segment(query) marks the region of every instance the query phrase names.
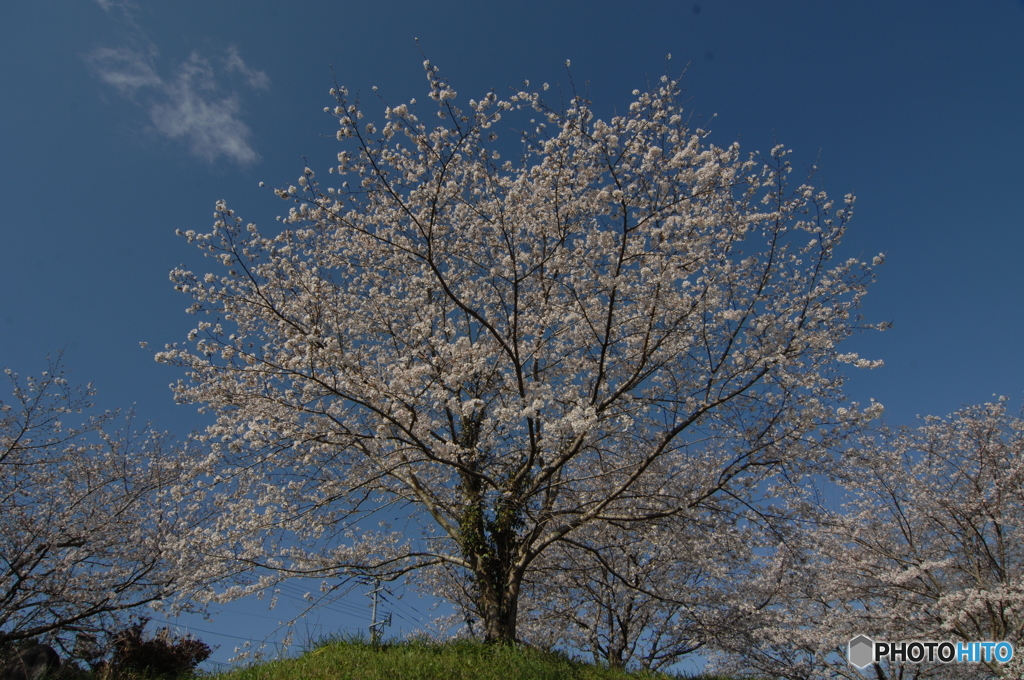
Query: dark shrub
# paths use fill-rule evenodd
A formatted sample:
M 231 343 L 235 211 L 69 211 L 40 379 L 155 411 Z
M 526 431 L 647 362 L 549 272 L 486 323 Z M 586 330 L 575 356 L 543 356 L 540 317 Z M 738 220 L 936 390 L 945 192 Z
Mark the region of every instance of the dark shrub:
M 212 652 L 211 648 L 201 640 L 188 636 L 174 638 L 167 628 L 159 630 L 153 638 L 145 639 L 144 632 L 146 621 L 144 620 L 112 636 L 110 661 L 106 665 L 115 677 L 124 673 L 134 673 L 156 678 L 174 678 L 192 673 L 198 665 L 208 658 Z
M 0 680 L 40 680 L 60 666 L 60 659 L 56 652 L 49 646 L 44 644 L 34 643 L 8 651 L 9 656 L 5 659 L 6 663 L 0 664 Z

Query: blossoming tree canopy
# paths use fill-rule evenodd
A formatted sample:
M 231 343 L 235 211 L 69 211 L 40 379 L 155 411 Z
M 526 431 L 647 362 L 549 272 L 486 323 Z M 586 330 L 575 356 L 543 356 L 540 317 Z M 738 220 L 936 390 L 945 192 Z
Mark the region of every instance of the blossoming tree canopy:
M 10 399 L 0 401 L 0 650 L 41 637 L 59 648 L 70 651 L 75 634 L 117 631 L 138 608 L 161 602 L 175 592 L 176 557 L 166 549 L 171 536 L 193 523 L 189 516 L 167 500 L 164 492 L 180 477 L 193 455 L 184 447 L 173 445 L 168 435 L 149 428 L 135 431 L 130 413 L 122 430 L 114 429 L 117 412 L 94 412 L 92 385 L 79 389 L 69 385 L 59 355 L 39 377 L 22 378 L 8 368 L 1 379 L 10 389 Z
M 612 521 L 627 524 L 672 515 L 726 490 L 743 495 L 780 469 L 801 467 L 876 408 L 843 407 L 838 362 L 875 365 L 837 348 L 861 324 L 853 314 L 872 276 L 867 263 L 832 259 L 852 211 L 852 196 L 838 206 L 810 185 L 790 186 L 787 152 L 778 146 L 765 161 L 706 143 L 707 132 L 686 128 L 677 82 L 664 77 L 649 93 L 636 91 L 626 113 L 602 121 L 584 98 L 574 97 L 563 111 L 548 108 L 536 92 L 522 91 L 502 100 L 492 92 L 460 109 L 455 92 L 428 62 L 433 125 L 414 102 L 384 109 L 382 123 L 371 122 L 343 88 L 334 89 L 339 144 L 336 187 L 323 188 L 309 168 L 278 196 L 295 202 L 280 231 L 265 233 L 219 202 L 212 232 L 183 234 L 221 266 L 215 273 L 174 270 L 171 278 L 202 319 L 184 345 L 169 345 L 156 358 L 188 369 L 175 391 L 178 401 L 202 404 L 217 416 L 206 432 L 209 494 L 225 512 L 182 546 L 203 544 L 207 579 L 256 568 L 261 577 L 229 592 L 251 592 L 287 575 L 372 574 L 390 579 L 413 570 L 446 568 L 460 573 L 488 639 L 515 638 L 519 598 L 537 557 L 588 524 Z M 497 133 L 530 118 L 533 132 L 522 135 L 522 158 L 502 160 Z M 370 531 L 373 513 L 409 515 L 421 531 Z
M 861 633 L 896 641 L 1010 642 L 1018 651 L 1024 641 L 1024 551 L 1020 537 L 1024 520 L 1024 419 L 1008 412 L 1005 397 L 994 402 L 966 407 L 944 418 L 927 416 L 917 428 L 881 429 L 852 441 L 833 477 L 845 501 L 841 509 L 820 508 L 805 537 L 807 558 L 785 582 L 784 606 L 758 615 L 760 626 L 733 648 L 720 671 L 728 673 L 741 670 L 776 677 L 864 677 L 847 659 L 848 643 Z M 908 662 L 895 657 L 869 669 L 876 678 L 923 677 L 942 679 L 1022 678 L 1023 664 L 1016 654 L 1007 664 L 983 657 L 975 663 Z

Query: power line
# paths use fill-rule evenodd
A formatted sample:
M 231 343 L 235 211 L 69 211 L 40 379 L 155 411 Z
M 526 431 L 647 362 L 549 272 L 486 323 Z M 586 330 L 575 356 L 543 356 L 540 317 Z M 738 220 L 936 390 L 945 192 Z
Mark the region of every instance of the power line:
M 189 625 L 183 626 L 177 623 L 168 621 L 162 619 L 152 618 L 151 620 L 173 626 L 177 628 L 183 628 L 187 631 L 193 630 L 201 633 L 240 640 L 246 642 L 254 642 L 252 637 L 247 638 L 223 633 L 211 631 L 193 627 Z
M 365 616 L 365 610 L 355 605 L 337 599 L 328 601 L 324 603 L 311 603 L 305 598 L 302 590 L 293 586 L 283 585 L 279 587 L 285 595 L 293 599 L 301 600 L 310 604 L 315 608 L 349 616 L 357 616 L 361 618 Z

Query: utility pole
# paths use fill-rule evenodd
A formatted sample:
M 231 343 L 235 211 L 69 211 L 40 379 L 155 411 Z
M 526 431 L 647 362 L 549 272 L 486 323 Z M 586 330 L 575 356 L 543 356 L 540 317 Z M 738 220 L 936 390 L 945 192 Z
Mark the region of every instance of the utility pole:
M 389 611 L 382 620 L 378 620 L 378 597 L 381 592 L 385 590 L 381 585 L 380 579 L 374 579 L 375 588 L 366 595 L 372 598 L 372 616 L 371 623 L 369 627 L 371 636 L 371 644 L 375 645 L 379 644 L 383 627 L 391 625 L 392 619 L 392 615 Z

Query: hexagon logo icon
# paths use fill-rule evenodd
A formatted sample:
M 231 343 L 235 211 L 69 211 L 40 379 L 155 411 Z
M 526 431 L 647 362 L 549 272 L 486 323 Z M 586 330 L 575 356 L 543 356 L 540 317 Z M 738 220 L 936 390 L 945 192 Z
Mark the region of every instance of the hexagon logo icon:
M 850 641 L 848 645 L 848 660 L 850 664 L 860 669 L 864 668 L 873 662 L 874 642 L 865 635 L 860 635 Z

